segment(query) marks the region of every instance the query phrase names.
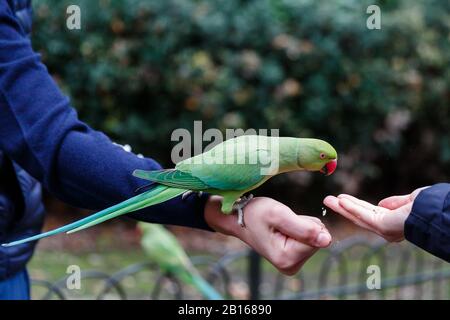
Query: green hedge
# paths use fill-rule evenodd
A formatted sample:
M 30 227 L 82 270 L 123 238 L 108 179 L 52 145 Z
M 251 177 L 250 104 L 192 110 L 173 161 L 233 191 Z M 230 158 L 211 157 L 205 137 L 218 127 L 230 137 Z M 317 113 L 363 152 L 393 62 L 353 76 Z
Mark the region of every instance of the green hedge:
M 366 29 L 366 7 L 374 1 L 258 0 L 109 0 L 41 0 L 34 1 L 35 17 L 33 44 L 60 85 L 70 96 L 82 119 L 98 129 L 106 132 L 117 141 L 130 143 L 135 149 L 170 165 L 171 131 L 179 127 L 192 128 L 194 120 L 203 120 L 207 127 L 280 128 L 282 135 L 322 137 L 333 143 L 341 154 L 339 171 L 326 187 L 336 193 L 337 187 L 350 191 L 387 193 L 449 178 L 450 142 L 449 90 L 450 86 L 450 3 L 446 1 L 376 1 L 382 11 L 382 30 Z M 65 9 L 70 3 L 81 6 L 82 28 L 79 32 L 67 30 L 65 26 Z M 306 184 L 322 183 L 319 177 Z

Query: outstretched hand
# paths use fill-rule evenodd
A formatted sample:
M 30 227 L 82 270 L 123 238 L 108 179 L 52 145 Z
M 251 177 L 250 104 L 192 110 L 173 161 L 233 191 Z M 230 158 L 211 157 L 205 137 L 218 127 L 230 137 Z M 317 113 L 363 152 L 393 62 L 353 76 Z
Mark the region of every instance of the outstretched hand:
M 328 207 L 361 227 L 378 234 L 382 237 L 391 242 L 398 242 L 404 240 L 404 224 L 412 209 L 413 203 L 418 194 L 427 187 L 417 189 L 410 194 L 399 196 L 391 196 L 380 201 L 377 206 L 371 204 L 367 202 L 354 197 L 350 195 L 342 194 L 337 197 L 329 196 L 324 199 L 324 204 Z
M 297 215 L 287 206 L 270 198 L 258 197 L 251 200 L 244 208 L 246 228 L 243 228 L 237 224 L 237 215 L 225 215 L 220 212 L 221 197 L 212 196 L 207 203 L 205 210 L 205 219 L 212 228 L 219 232 L 237 237 L 246 243 L 272 263 L 280 272 L 289 275 L 295 274 L 310 257 L 320 248 L 327 247 L 331 242 L 331 235 L 319 219 L 314 217 Z

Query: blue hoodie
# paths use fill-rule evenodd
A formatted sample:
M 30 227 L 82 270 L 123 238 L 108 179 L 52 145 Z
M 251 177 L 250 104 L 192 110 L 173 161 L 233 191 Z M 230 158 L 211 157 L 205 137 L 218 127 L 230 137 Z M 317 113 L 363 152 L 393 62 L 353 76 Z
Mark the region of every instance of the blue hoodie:
M 32 47 L 28 36 L 31 30 L 31 2 L 26 0 L 2 0 L 0 4 L 0 243 L 24 238 L 39 232 L 43 224 L 44 210 L 41 200 L 41 186 L 65 202 L 74 206 L 96 210 L 107 207 L 133 196 L 137 187 L 145 185 L 145 181 L 132 177 L 133 169 L 157 170 L 162 167 L 150 158 L 140 158 L 112 142 L 102 133 L 94 130 L 79 120 L 67 97 L 63 95 Z M 210 230 L 204 219 L 203 213 L 207 195 L 200 198 L 192 197 L 183 202 L 180 197 L 129 215 L 134 218 L 150 222 L 178 225 Z M 32 255 L 35 242 L 12 247 L 0 247 L 0 281 L 9 277 L 23 269 Z

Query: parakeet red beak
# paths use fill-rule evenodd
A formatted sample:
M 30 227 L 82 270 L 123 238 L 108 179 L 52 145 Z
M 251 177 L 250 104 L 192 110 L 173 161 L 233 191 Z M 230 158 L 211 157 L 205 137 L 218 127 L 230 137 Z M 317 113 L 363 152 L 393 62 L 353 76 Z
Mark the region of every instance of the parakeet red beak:
M 337 160 L 335 159 L 327 163 L 320 171 L 322 173 L 326 175 L 327 176 L 331 175 L 336 169 L 337 165 Z

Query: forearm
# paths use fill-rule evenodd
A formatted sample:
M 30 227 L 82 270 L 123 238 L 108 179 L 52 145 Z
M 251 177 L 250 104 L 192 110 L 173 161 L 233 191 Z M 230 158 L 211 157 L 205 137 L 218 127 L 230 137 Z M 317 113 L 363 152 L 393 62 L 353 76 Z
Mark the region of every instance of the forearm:
M 85 133 L 73 131 L 63 141 L 58 160 L 58 178 L 53 187 L 50 183 L 50 189 L 57 193 L 64 201 L 82 207 L 87 207 L 91 209 L 101 209 L 112 205 L 136 195 L 135 189 L 150 182 L 132 176 L 133 169 L 156 170 L 161 168 L 159 164 L 148 158 L 139 158 L 135 154 L 124 151 L 122 147 L 115 145 L 103 134 L 96 132 Z M 155 206 L 149 207 L 128 216 L 142 221 L 185 226 L 210 230 L 204 219 L 203 211 L 208 197 L 205 193 L 202 197 L 191 196 L 184 200 L 179 197 Z
M 92 129 L 78 119 L 76 112 L 70 105 L 68 98 L 63 95 L 36 53 L 32 50 L 30 42 L 25 36 L 6 2 L 0 2 L 0 149 L 29 173 L 42 183 L 44 187 L 61 199 L 72 205 L 90 209 L 104 208 L 135 195 L 135 189 L 148 182 L 133 177 L 132 172 L 136 169 L 154 170 L 162 167 L 152 159 L 142 159 L 114 144 L 103 134 Z M 157 206 L 146 209 L 131 215 L 142 220 L 171 224 L 176 224 L 208 229 L 203 216 L 206 197 L 200 199 L 193 197 L 183 202 L 178 198 Z
M 405 238 L 421 248 L 449 262 L 450 262 L 450 184 L 438 184 L 429 188 L 422 190 L 416 198 L 411 211 L 405 223 Z

